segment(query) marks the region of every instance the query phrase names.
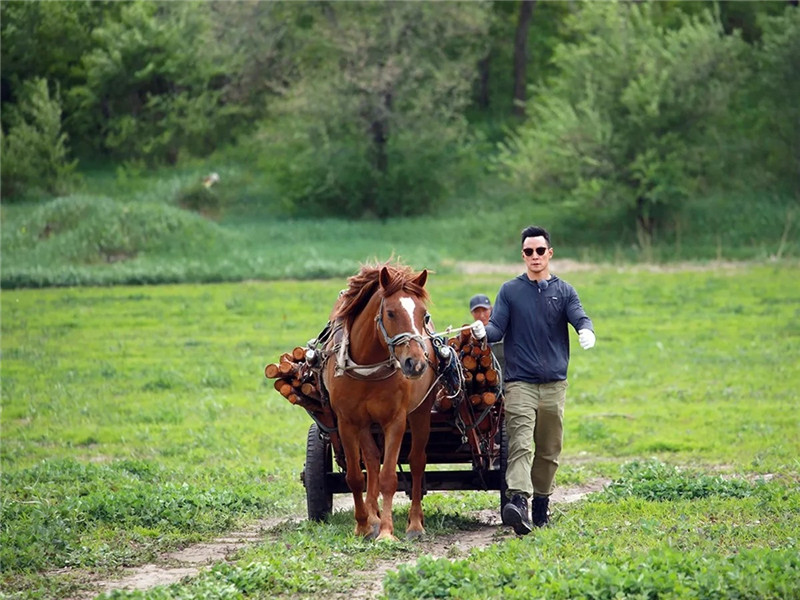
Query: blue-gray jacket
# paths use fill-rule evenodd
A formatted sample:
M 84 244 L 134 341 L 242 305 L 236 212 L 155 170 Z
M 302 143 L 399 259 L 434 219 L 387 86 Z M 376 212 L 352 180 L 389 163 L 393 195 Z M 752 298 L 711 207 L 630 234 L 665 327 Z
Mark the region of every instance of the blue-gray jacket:
M 524 273 L 502 285 L 497 296 L 489 323 L 486 328 L 488 342 L 504 340 L 505 369 L 504 382 L 523 381 L 531 383 L 544 383 L 566 379 L 569 359 L 569 341 L 567 324 L 571 324 L 576 330 L 593 328 L 592 322 L 585 313 L 577 293 L 571 285 L 554 276 L 547 280 L 548 286 L 543 290 Z

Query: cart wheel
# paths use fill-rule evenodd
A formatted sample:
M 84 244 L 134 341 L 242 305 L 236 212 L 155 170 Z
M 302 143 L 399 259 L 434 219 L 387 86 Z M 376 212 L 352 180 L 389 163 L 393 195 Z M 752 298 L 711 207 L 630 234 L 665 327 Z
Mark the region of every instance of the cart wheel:
M 309 428 L 307 440 L 306 459 L 304 471 L 304 483 L 306 490 L 308 519 L 315 521 L 323 521 L 332 513 L 333 501 L 333 494 L 326 485 L 326 474 L 332 470 L 332 453 L 330 441 L 321 438 L 318 426 L 315 422 Z
M 505 425 L 505 418 L 502 418 L 500 425 L 500 479 L 500 507 L 501 521 L 502 519 L 503 509 L 509 500 L 506 495 L 507 487 L 506 478 L 506 474 L 508 459 L 508 434 Z M 506 525 L 506 524 L 503 520 L 503 524 Z

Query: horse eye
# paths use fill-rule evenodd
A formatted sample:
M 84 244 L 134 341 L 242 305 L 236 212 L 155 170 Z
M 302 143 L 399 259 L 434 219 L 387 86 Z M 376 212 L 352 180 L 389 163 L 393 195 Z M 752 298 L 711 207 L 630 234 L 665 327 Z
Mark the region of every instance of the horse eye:
M 395 317 L 395 315 L 394 311 L 391 310 L 387 310 L 387 317 L 390 319 L 394 319 Z
M 431 315 L 428 313 L 426 313 L 424 317 L 424 323 L 427 324 L 431 322 Z

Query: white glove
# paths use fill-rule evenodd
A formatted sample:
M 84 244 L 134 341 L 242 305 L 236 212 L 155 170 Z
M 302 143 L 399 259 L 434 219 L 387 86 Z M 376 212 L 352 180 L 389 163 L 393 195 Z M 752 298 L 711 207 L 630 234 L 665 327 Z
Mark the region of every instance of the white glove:
M 476 320 L 471 326 L 471 331 L 472 335 L 475 339 L 480 340 L 485 339 L 486 335 L 485 327 L 482 321 Z
M 586 329 L 582 329 L 578 331 L 578 338 L 580 346 L 585 350 L 592 348 L 596 342 L 596 337 L 592 330 Z

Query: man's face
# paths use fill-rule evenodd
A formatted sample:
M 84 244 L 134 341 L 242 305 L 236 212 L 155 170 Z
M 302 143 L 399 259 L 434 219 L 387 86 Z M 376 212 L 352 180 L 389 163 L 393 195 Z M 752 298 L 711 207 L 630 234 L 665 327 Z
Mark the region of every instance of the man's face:
M 553 253 L 553 249 L 548 246 L 546 239 L 541 235 L 536 237 L 529 237 L 524 240 L 522 247 L 522 257 L 529 272 L 538 273 L 548 269 L 549 265 L 549 261 Z M 544 249 L 543 254 L 538 253 Z M 531 253 L 529 257 L 527 253 Z
M 473 318 L 481 321 L 484 325 L 488 324 L 491 314 L 491 309 L 484 307 L 477 307 L 471 311 Z

